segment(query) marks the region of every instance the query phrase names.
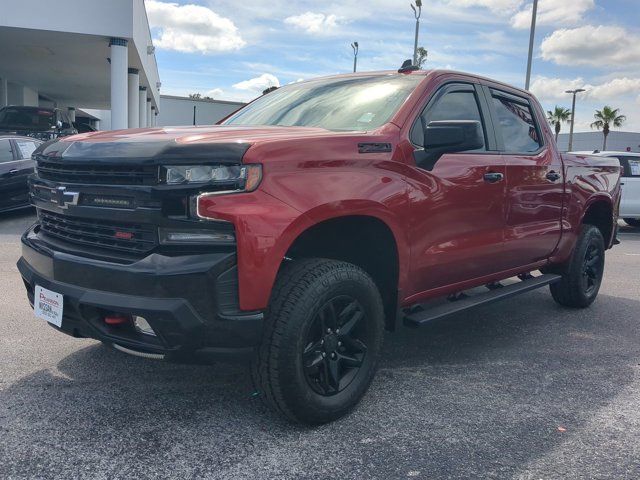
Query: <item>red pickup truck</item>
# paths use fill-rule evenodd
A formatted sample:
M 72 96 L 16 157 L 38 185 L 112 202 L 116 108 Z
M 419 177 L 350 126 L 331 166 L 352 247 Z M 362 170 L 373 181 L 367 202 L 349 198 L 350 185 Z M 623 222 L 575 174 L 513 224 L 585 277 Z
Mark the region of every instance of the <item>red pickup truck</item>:
M 620 165 L 613 159 L 559 154 L 539 103 L 527 92 L 479 76 L 445 71 L 404 70 L 343 75 L 292 84 L 262 96 L 216 126 L 148 129 L 81 134 L 47 143 L 36 151 L 37 170 L 29 184 L 39 221 L 22 236 L 23 255 L 17 264 L 36 314 L 70 336 L 96 338 L 124 352 L 146 357 L 178 361 L 252 357 L 256 389 L 268 404 L 291 420 L 312 424 L 330 421 L 348 412 L 367 391 L 379 359 L 384 331 L 420 325 L 549 284 L 554 300 L 568 307 L 587 307 L 595 300 L 603 275 L 605 251 L 615 243 L 619 199 Z

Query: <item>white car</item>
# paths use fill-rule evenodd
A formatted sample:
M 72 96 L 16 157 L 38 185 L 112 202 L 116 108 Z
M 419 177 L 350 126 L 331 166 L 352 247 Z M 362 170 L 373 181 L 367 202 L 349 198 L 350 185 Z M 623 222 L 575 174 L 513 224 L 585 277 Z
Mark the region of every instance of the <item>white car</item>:
M 619 159 L 623 169 L 621 181 L 622 191 L 622 196 L 620 208 L 620 215 L 628 225 L 635 227 L 640 227 L 640 153 L 630 152 L 602 151 L 604 152 L 572 152 L 570 153 L 608 157 L 615 157 Z

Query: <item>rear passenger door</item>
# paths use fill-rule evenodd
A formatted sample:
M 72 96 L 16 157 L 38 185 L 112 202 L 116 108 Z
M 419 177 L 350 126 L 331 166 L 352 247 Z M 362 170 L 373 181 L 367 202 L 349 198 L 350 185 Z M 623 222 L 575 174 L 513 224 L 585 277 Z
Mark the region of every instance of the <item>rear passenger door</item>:
M 541 127 L 542 119 L 536 114 L 536 110 L 528 98 L 499 90 L 485 87 L 485 94 L 490 105 L 499 149 L 502 151 L 506 170 L 506 201 L 504 249 L 501 256 L 501 261 L 505 269 L 517 268 L 543 260 L 550 256 L 560 240 L 563 196 L 564 192 L 563 166 L 559 157 L 551 146 L 546 145 Z

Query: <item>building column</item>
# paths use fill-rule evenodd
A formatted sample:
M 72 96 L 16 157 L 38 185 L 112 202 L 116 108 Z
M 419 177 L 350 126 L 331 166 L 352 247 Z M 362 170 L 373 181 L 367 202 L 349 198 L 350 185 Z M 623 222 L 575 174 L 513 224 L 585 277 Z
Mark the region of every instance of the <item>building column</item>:
M 138 128 L 139 126 L 139 70 L 134 68 L 128 68 L 128 128 Z
M 151 99 L 149 98 L 146 99 L 147 119 L 147 125 L 148 127 L 152 126 L 152 112 Z
M 151 126 L 155 127 L 157 123 L 156 120 L 156 108 L 155 106 L 151 106 L 152 113 Z
M 143 128 L 147 126 L 147 120 L 146 95 L 147 87 L 141 86 L 139 88 L 138 102 L 139 116 L 139 128 Z
M 127 99 L 128 93 L 128 82 L 127 77 L 128 67 L 128 40 L 119 38 L 111 38 L 110 43 L 111 96 L 111 128 L 114 130 L 128 128 L 128 103 Z
M 0 107 L 8 106 L 8 83 L 7 79 L 3 77 L 4 78 L 0 78 Z
M 68 107 L 67 112 L 68 110 L 68 116 L 70 120 L 70 121 L 75 123 L 76 119 L 76 111 L 75 107 Z

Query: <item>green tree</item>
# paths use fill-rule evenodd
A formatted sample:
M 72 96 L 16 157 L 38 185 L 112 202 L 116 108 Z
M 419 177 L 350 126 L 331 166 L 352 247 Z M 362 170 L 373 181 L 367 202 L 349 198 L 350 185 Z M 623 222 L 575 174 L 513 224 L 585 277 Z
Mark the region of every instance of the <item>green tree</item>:
M 417 52 L 417 66 L 421 69 L 423 65 L 427 60 L 428 54 L 428 50 L 423 47 L 418 47 Z
M 196 100 L 214 100 L 212 97 L 208 96 L 204 96 L 200 93 L 194 93 L 188 95 L 188 98 Z
M 614 109 L 609 106 L 604 106 L 602 110 L 597 110 L 594 115 L 595 121 L 591 124 L 591 128 L 597 128 L 598 130 L 602 129 L 604 137 L 603 146 L 603 151 L 606 150 L 607 139 L 611 126 L 619 128 L 626 120 L 626 116 L 619 114 L 619 108 Z
M 552 126 L 554 126 L 555 132 L 555 139 L 557 143 L 559 133 L 561 130 L 561 123 L 568 123 L 571 119 L 572 113 L 569 109 L 562 107 L 556 105 L 553 111 L 547 111 L 547 119 Z

